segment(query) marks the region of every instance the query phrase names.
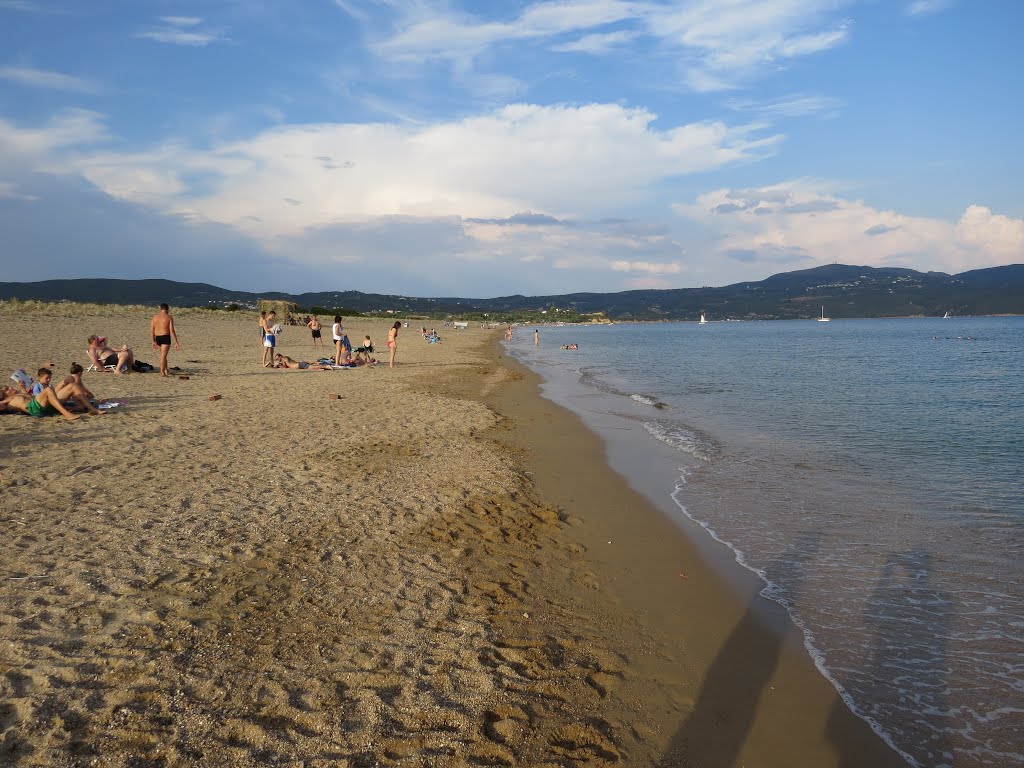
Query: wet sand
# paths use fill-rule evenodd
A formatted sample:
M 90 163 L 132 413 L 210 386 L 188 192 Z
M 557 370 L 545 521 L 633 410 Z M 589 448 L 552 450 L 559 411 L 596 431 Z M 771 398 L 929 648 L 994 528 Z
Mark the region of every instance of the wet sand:
M 262 370 L 255 316 L 195 311 L 175 313 L 183 349 L 170 355 L 175 377 L 86 373 L 85 383 L 98 395 L 128 402 L 112 414 L 76 420 L 0 415 L 0 521 L 6 534 L 0 569 L 0 764 L 22 766 L 248 766 L 662 765 L 667 766 L 897 766 L 903 762 L 844 707 L 807 657 L 783 614 L 758 597 L 752 580 L 737 590 L 707 565 L 678 528 L 604 465 L 603 445 L 571 415 L 539 397 L 533 376 L 502 356 L 494 331 L 439 329 L 444 343 L 430 346 L 411 328 L 399 335 L 398 366 L 323 372 Z M 132 345 L 141 360 L 157 363 L 147 339 L 148 313 L 104 310 L 90 317 L 70 306 L 36 314 L 0 312 L 0 371 L 57 362 L 58 377 L 83 356 L 91 332 Z M 315 357 L 308 330 L 286 328 L 280 350 L 300 360 Z M 345 324 L 354 345 L 368 332 L 382 348 L 389 322 L 360 320 Z

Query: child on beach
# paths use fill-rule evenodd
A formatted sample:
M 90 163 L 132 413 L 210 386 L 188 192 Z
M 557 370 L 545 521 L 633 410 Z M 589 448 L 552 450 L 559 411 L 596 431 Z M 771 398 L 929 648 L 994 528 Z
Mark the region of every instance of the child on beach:
M 4 388 L 4 398 L 0 403 L 8 410 L 16 410 L 38 418 L 53 415 L 59 413 L 65 420 L 74 420 L 80 417 L 71 413 L 62 402 L 62 396 L 51 386 L 52 372 L 46 368 L 40 368 L 37 374 L 37 382 L 40 386 L 38 394 L 31 397 L 10 387 Z M 103 413 L 92 405 L 85 393 L 84 388 L 73 383 L 62 388 L 62 395 L 74 400 L 78 405 L 90 413 L 97 415 Z
M 364 337 L 364 341 L 362 345 L 354 350 L 356 357 L 362 356 L 365 362 L 371 361 L 369 355 L 374 352 L 373 344 L 369 335 Z

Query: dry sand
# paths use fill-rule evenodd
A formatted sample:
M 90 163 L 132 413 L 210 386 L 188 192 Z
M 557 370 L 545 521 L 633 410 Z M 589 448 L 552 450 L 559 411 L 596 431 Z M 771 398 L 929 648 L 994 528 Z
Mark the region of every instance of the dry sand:
M 0 525 L 5 534 L 0 564 L 0 766 L 468 766 L 472 765 L 897 766 L 898 758 L 838 701 L 778 615 L 726 587 L 673 526 L 603 466 L 603 447 L 573 417 L 539 398 L 533 377 L 500 357 L 494 331 L 444 329 L 442 345 L 428 345 L 410 328 L 399 335 L 398 366 L 324 372 L 263 370 L 255 316 L 176 311 L 181 350 L 169 359 L 189 379 L 87 372 L 85 383 L 100 396 L 129 402 L 115 413 L 76 420 L 0 415 Z M 56 308 L 33 314 L 0 311 L 0 372 L 55 362 L 58 376 L 85 359 L 86 336 L 94 332 L 133 346 L 139 359 L 157 363 L 147 339 L 148 313 Z M 315 357 L 308 330 L 288 327 L 279 348 L 299 360 Z M 359 320 L 345 325 L 354 342 L 368 332 L 382 348 L 388 322 Z

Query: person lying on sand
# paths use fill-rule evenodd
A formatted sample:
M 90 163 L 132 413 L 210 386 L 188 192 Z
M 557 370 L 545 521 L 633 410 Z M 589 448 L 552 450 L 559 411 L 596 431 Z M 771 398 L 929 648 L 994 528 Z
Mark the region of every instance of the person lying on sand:
M 54 388 L 49 385 L 51 373 L 48 369 L 40 369 L 38 376 L 39 382 L 44 384 L 44 388 L 34 398 L 19 392 L 12 387 L 3 387 L 3 398 L 0 403 L 6 411 L 11 412 L 15 411 L 39 418 L 59 413 L 66 420 L 75 420 L 81 417 L 72 413 L 65 407 Z M 77 389 L 72 396 L 75 402 L 89 412 L 97 415 L 104 413 L 93 406 Z
M 127 345 L 123 345 L 120 350 L 114 350 L 106 344 L 107 338 L 91 334 L 88 339 L 88 354 L 93 364 L 100 371 L 106 370 L 105 366 L 115 366 L 114 372 L 118 374 L 129 374 L 133 371 L 134 357 L 133 352 Z
M 276 362 L 274 367 L 279 368 L 306 370 L 333 370 L 332 366 L 316 363 L 312 363 L 305 361 L 297 361 L 285 355 L 278 353 L 276 356 Z

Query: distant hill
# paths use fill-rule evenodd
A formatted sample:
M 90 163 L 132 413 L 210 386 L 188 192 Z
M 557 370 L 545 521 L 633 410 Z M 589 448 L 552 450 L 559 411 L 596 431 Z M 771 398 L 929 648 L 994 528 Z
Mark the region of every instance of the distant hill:
M 537 311 L 556 308 L 587 314 L 602 312 L 614 319 L 656 320 L 697 319 L 702 311 L 711 319 L 794 319 L 818 316 L 822 305 L 832 318 L 953 315 L 1024 314 L 1024 264 L 975 270 L 955 275 L 896 268 L 871 268 L 837 264 L 777 274 L 760 281 L 716 287 L 532 296 L 517 295 L 484 299 L 450 297 L 424 298 L 363 293 L 356 291 L 311 292 L 296 295 L 277 292 L 262 294 L 234 291 L 203 283 L 185 283 L 159 279 L 137 280 L 95 279 L 52 280 L 27 283 L 0 283 L 0 299 L 155 305 L 165 301 L 173 306 L 226 306 L 232 304 L 253 308 L 259 298 L 291 301 L 304 308 L 344 309 L 364 313 L 387 312 L 436 316 Z

